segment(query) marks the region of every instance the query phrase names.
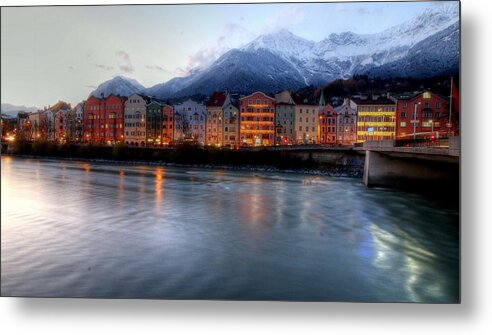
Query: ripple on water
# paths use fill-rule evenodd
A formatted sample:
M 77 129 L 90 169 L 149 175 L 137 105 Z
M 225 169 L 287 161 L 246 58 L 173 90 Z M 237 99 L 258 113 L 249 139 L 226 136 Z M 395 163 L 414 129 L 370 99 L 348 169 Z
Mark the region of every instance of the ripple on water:
M 459 299 L 459 247 L 458 210 L 419 195 L 383 189 L 367 189 L 357 180 L 288 174 L 129 166 L 106 166 L 101 164 L 29 160 L 2 157 L 2 295 L 104 297 L 127 297 L 209 299 L 266 299 L 299 300 L 455 302 Z

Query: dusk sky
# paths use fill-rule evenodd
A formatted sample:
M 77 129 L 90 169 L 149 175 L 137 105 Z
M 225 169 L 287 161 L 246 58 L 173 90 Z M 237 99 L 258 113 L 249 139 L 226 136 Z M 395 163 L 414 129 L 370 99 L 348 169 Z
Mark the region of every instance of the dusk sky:
M 304 38 L 315 41 L 321 40 L 331 33 L 350 31 L 361 34 L 376 33 L 409 19 L 437 4 L 433 2 L 381 3 L 270 4 L 242 5 L 186 5 L 50 7 L 1 8 L 1 99 L 3 103 L 41 107 L 62 100 L 75 104 L 85 99 L 97 85 L 117 75 L 122 75 L 136 79 L 146 87 L 166 81 L 176 76 L 185 76 L 190 69 L 199 66 L 206 66 L 227 50 L 243 45 L 259 35 L 285 28 Z

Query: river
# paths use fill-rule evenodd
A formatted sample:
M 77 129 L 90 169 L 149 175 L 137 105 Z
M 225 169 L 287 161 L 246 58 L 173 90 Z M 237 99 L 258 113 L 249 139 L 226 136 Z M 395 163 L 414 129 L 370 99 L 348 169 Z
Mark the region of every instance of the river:
M 197 299 L 361 301 L 388 302 L 459 302 L 459 208 L 422 195 L 395 190 L 367 188 L 358 180 L 297 174 L 118 165 L 22 158 L 1 156 L 1 292 L 3 296 Z

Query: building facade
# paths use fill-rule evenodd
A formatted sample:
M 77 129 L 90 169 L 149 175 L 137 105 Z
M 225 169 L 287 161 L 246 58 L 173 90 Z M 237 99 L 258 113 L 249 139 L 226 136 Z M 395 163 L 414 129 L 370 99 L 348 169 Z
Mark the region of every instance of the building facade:
M 169 104 L 164 104 L 162 108 L 162 133 L 161 137 L 163 146 L 168 146 L 174 144 L 174 107 Z
M 322 145 L 332 145 L 336 144 L 337 140 L 337 126 L 336 124 L 337 118 L 335 110 L 331 105 L 326 103 L 323 92 L 321 92 L 319 104 L 318 130 L 318 143 Z
M 223 146 L 232 149 L 237 149 L 239 146 L 239 111 L 238 107 L 237 100 L 232 98 L 232 97 L 229 93 L 223 106 Z
M 315 104 L 307 98 L 296 95 L 292 95 L 295 103 L 295 118 L 294 122 L 295 136 L 295 140 L 296 144 L 314 144 L 318 143 L 318 126 L 319 108 L 318 104 Z
M 61 143 L 65 143 L 67 138 L 67 128 L 68 124 L 67 120 L 67 116 L 70 110 L 66 109 L 60 109 L 54 113 L 54 122 L 55 132 L 54 130 L 55 141 Z
M 448 133 L 452 127 L 448 127 L 449 123 L 449 105 L 448 100 L 440 96 L 429 91 L 425 91 L 415 94 L 402 94 L 393 96 L 396 106 L 396 138 L 407 138 L 416 134 L 416 136 L 428 136 Z
M 356 142 L 361 143 L 370 140 L 390 140 L 395 138 L 396 106 L 393 100 L 382 97 L 376 97 L 372 97 L 352 98 L 350 102 L 354 103 L 357 111 L 357 135 Z
M 180 104 L 174 105 L 174 143 L 181 143 L 186 142 L 195 143 L 201 145 L 205 145 L 206 137 L 206 106 L 201 103 L 196 102 L 190 99 Z
M 125 101 L 124 114 L 125 143 L 130 146 L 146 146 L 147 142 L 146 135 L 146 118 L 147 104 L 150 102 L 149 98 L 139 94 L 133 94 Z
M 222 92 L 214 92 L 210 98 L 207 104 L 206 111 L 207 109 L 206 130 L 206 145 L 211 146 L 220 147 L 224 145 L 224 138 L 223 115 L 223 107 L 227 97 L 226 93 Z
M 30 122 L 31 132 L 31 136 L 30 140 L 34 140 L 43 139 L 45 138 L 45 133 L 43 128 L 42 130 L 42 126 L 44 119 L 44 112 L 41 110 L 39 110 L 36 112 L 31 113 L 28 117 Z
M 147 104 L 146 109 L 146 116 L 144 126 L 146 126 L 146 141 L 145 139 L 146 146 L 153 147 L 158 147 L 162 146 L 163 141 L 162 140 L 163 122 L 162 113 L 163 105 L 160 101 L 152 100 Z
M 67 140 L 71 142 L 81 142 L 83 135 L 83 108 L 84 102 L 79 103 L 67 113 Z
M 270 146 L 274 145 L 275 139 L 275 99 L 262 92 L 254 92 L 254 93 L 239 99 L 240 113 L 240 127 L 239 131 L 240 143 L 241 146 Z
M 345 98 L 342 104 L 335 109 L 336 114 L 337 140 L 337 144 L 346 146 L 350 146 L 356 143 L 357 137 L 357 106 L 349 98 Z
M 92 96 L 88 98 L 84 105 L 83 121 L 84 127 L 84 142 L 87 142 L 97 144 L 112 144 L 124 142 L 124 113 L 126 97 L 111 95 L 106 98 L 99 98 Z
M 276 104 L 275 111 L 275 119 L 276 141 L 276 145 L 290 145 L 295 143 L 295 129 L 294 125 L 295 121 L 295 104 L 290 91 L 286 90 L 282 92 L 275 95 Z

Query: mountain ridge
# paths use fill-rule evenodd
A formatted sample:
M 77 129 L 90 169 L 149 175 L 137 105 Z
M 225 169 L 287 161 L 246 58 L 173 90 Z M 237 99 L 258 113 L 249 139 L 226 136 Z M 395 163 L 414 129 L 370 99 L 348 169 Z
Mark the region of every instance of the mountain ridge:
M 273 92 L 288 88 L 295 89 L 310 85 L 320 86 L 336 79 L 345 79 L 357 74 L 427 77 L 431 75 L 440 75 L 459 71 L 459 6 L 453 3 L 436 6 L 401 24 L 374 34 L 358 34 L 351 32 L 331 33 L 323 40 L 316 42 L 300 37 L 285 29 L 259 36 L 241 47 L 227 51 L 206 68 L 197 69 L 188 76 L 173 78 L 165 82 L 146 88 L 133 82 L 114 84 L 104 83 L 94 92 L 111 91 L 115 94 L 125 95 L 131 90 L 160 98 L 177 98 L 198 94 L 208 95 L 217 90 L 227 89 L 241 93 L 257 90 Z M 105 89 L 98 89 L 105 84 Z

